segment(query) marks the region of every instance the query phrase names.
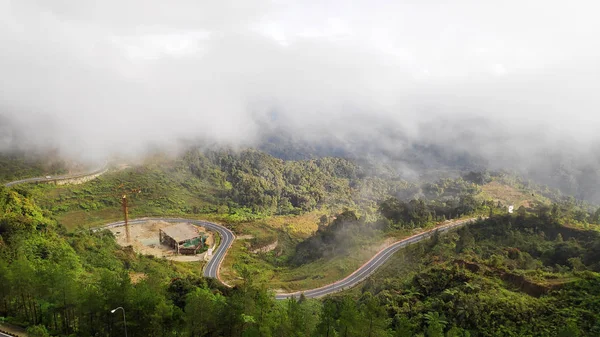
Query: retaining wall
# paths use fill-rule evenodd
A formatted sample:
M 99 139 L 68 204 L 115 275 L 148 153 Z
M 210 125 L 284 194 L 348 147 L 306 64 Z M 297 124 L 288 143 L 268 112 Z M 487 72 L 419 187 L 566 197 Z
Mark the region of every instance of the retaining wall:
M 93 173 L 77 176 L 62 178 L 58 177 L 54 179 L 48 179 L 47 183 L 52 183 L 58 185 L 69 185 L 67 184 L 73 185 L 82 184 L 94 179 L 107 172 L 107 169 L 103 169 L 102 171 L 98 171 Z

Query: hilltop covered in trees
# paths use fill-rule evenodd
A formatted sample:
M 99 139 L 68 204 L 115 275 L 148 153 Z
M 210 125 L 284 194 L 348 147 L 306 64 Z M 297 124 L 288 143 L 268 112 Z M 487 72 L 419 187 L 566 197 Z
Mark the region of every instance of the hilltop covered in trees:
M 342 205 L 354 207 L 367 204 L 387 195 L 391 195 L 412 185 L 398 178 L 392 179 L 384 179 L 369 172 L 352 161 L 343 158 L 329 157 L 301 160 L 282 160 L 260 151 L 248 150 L 237 152 L 225 151 L 189 151 L 183 160 L 193 174 L 202 179 L 209 177 L 217 184 L 225 186 L 226 196 L 233 203 L 250 209 L 255 212 L 263 212 L 269 214 L 297 214 L 311 210 L 324 205 Z

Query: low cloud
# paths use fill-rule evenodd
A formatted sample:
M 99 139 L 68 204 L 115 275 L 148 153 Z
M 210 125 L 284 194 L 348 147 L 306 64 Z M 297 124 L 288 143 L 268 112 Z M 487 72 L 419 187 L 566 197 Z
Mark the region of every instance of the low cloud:
M 0 0 L 0 41 L 4 49 L 0 59 L 0 100 L 1 128 L 0 149 L 54 146 L 66 155 L 98 159 L 114 153 L 135 155 L 152 146 L 175 146 L 183 140 L 235 145 L 258 144 L 267 132 L 278 130 L 303 141 L 335 141 L 349 147 L 394 155 L 418 142 L 481 154 L 491 166 L 530 167 L 532 154 L 543 156 L 546 150 L 577 151 L 583 159 L 597 141 L 599 97 L 596 93 L 600 50 L 595 42 L 600 26 L 595 17 L 599 4 L 589 1 L 575 5 L 544 1 L 457 4 L 365 2 L 351 5 L 341 1 L 321 2 L 261 1 L 247 5 L 226 1 L 208 5 L 192 1 L 147 1 L 142 5 L 136 1 L 20 1 Z

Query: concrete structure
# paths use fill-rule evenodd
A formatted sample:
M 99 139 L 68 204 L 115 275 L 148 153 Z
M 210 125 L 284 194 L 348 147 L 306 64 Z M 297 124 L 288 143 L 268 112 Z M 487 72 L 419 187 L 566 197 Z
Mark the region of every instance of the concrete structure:
M 196 254 L 200 248 L 204 245 L 203 241 L 206 237 L 204 232 L 199 231 L 197 226 L 187 223 L 180 223 L 160 229 L 159 232 L 159 241 L 175 250 L 177 254 L 192 255 Z
M 87 175 L 82 175 L 74 177 L 64 178 L 59 178 L 53 181 L 51 177 L 49 180 L 51 180 L 57 185 L 66 185 L 68 184 L 73 185 L 82 184 L 97 178 L 98 177 L 103 174 L 107 171 L 105 168 L 104 170 Z
M 32 178 L 24 179 L 10 182 L 5 184 L 6 187 L 8 187 L 26 183 L 48 183 L 60 185 L 71 184 L 81 184 L 96 178 L 101 175 L 108 171 L 108 169 L 104 168 L 93 172 L 75 175 L 53 176 L 48 176 Z

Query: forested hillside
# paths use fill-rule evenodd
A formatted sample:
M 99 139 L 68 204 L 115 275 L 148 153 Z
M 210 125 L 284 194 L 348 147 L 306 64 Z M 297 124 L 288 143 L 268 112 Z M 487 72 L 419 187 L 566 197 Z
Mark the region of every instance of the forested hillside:
M 64 173 L 67 171 L 65 162 L 55 157 L 56 153 L 51 153 L 43 155 L 39 154 L 26 154 L 16 151 L 11 152 L 0 152 L 0 183 L 10 182 L 10 181 L 27 178 Z
M 441 336 L 443 331 L 452 336 L 464 336 L 463 328 L 473 336 L 594 336 L 600 334 L 600 318 L 598 314 L 600 283 L 600 266 L 597 259 L 600 250 L 600 237 L 595 224 L 593 231 L 575 230 L 562 226 L 550 210 L 541 209 L 534 214 L 523 212 L 515 216 L 496 216 L 442 237 L 436 238 L 430 243 L 410 248 L 396 255 L 387 268 L 374 276 L 360 291 L 371 291 L 385 306 L 389 314 L 397 317 L 398 329 L 405 331 L 406 335 L 423 331 L 429 336 Z
M 123 325 L 119 315 L 110 314 L 110 310 L 121 305 L 126 309 L 129 336 L 575 336 L 596 335 L 600 329 L 599 303 L 600 273 L 600 212 L 589 205 L 503 173 L 480 171 L 463 173 L 461 177 L 411 183 L 389 175 L 378 174 L 342 157 L 284 161 L 258 151 L 190 151 L 177 160 L 159 160 L 113 171 L 87 184 L 72 186 L 35 185 L 0 190 L 0 317 L 14 324 L 35 327 L 39 335 L 114 336 L 122 334 Z M 119 247 L 110 231 L 85 231 L 86 224 L 101 224 L 120 217 L 119 199 L 123 191 L 143 191 L 131 197 L 131 216 L 162 214 L 221 219 L 239 234 L 252 233 L 249 247 L 242 242 L 230 252 L 226 265 L 236 282 L 231 290 L 201 277 L 201 263 L 180 263 L 137 254 L 130 248 Z M 276 301 L 270 289 L 296 285 L 309 286 L 332 282 L 365 261 L 351 257 L 368 245 L 378 245 L 386 238 L 404 237 L 448 219 L 480 216 L 491 218 L 400 251 L 388 265 L 355 289 L 321 300 Z M 314 232 L 293 231 L 295 221 L 314 218 Z M 277 239 L 279 248 L 265 253 L 251 253 L 249 249 Z M 506 202 L 517 199 L 524 204 L 511 215 L 506 214 Z M 499 186 L 516 195 L 495 195 Z M 282 227 L 269 227 L 270 222 L 285 221 Z
M 331 157 L 296 161 L 285 161 L 255 150 L 234 151 L 230 150 L 209 151 L 203 150 L 191 150 L 176 160 L 161 158 L 141 164 L 112 171 L 85 185 L 55 187 L 46 185 L 28 186 L 42 207 L 52 210 L 69 228 L 99 224 L 100 221 L 117 219 L 121 216 L 118 207 L 121 195 L 135 189 L 142 192 L 133 197 L 131 210 L 133 215 L 215 215 L 227 222 L 240 222 L 277 215 L 296 215 L 324 208 L 340 209 L 344 208 L 357 209 L 364 213 L 376 214 L 379 200 L 401 193 L 413 195 L 418 190 L 418 186 L 396 178 L 385 178 L 370 174 L 349 160 Z
M 523 211 L 516 215 L 495 216 L 459 231 L 438 237 L 400 252 L 388 266 L 350 294 L 336 296 L 324 300 L 274 301 L 256 270 L 242 275 L 244 282 L 233 289 L 222 288 L 199 278 L 193 267 L 137 255 L 127 248 L 119 248 L 109 232 L 79 232 L 68 234 L 28 197 L 15 191 L 2 188 L 0 192 L 0 276 L 3 286 L 0 295 L 0 312 L 14 323 L 43 326 L 54 335 L 107 336 L 120 335 L 123 327 L 119 316 L 109 314 L 112 307 L 123 306 L 127 311 L 129 336 L 333 336 L 444 336 L 561 336 L 596 335 L 600 328 L 599 304 L 600 274 L 600 237 L 594 223 L 591 230 L 570 229 L 560 224 L 570 216 L 557 207 L 541 208 L 532 213 Z

